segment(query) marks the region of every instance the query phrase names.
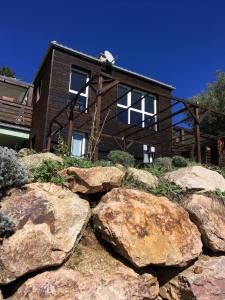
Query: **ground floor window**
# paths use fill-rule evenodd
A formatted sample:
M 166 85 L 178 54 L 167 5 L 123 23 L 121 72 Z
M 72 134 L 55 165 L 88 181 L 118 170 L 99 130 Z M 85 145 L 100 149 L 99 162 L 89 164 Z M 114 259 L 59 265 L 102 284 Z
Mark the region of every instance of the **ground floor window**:
M 146 145 L 143 145 L 143 163 L 152 163 L 154 158 L 155 151 L 155 147 L 150 146 Z
M 72 136 L 71 149 L 71 155 L 76 157 L 80 157 L 84 156 L 85 152 L 86 142 L 86 138 L 84 133 L 76 132 L 74 132 Z

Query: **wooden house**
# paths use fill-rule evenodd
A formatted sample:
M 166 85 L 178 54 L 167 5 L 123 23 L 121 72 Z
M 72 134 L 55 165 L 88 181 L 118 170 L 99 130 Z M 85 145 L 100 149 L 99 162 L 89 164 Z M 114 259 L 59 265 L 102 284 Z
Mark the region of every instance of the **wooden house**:
M 92 154 L 94 160 L 105 158 L 110 150 L 124 150 L 134 155 L 139 161 L 148 162 L 152 161 L 153 156 L 170 156 L 172 149 L 171 107 L 171 94 L 174 88 L 170 85 L 161 82 L 125 69 L 111 63 L 103 55 L 97 58 L 81 53 L 52 41 L 33 82 L 34 87 L 33 100 L 33 117 L 31 129 L 31 136 L 34 149 L 38 151 L 54 150 L 59 133 L 68 145 L 72 155 L 80 157 Z

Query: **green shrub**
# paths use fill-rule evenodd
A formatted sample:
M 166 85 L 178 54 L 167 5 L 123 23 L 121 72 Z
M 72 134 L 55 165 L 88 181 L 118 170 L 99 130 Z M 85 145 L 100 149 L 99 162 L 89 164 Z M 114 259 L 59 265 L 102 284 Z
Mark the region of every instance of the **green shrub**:
M 94 164 L 90 161 L 85 159 L 81 159 L 74 157 L 68 156 L 63 158 L 63 168 L 67 168 L 72 166 L 82 168 L 89 168 L 94 166 Z
M 126 152 L 118 150 L 111 150 L 108 155 L 108 159 L 114 164 L 120 164 L 127 167 L 133 167 L 135 163 L 135 157 L 130 154 Z
M 148 187 L 142 182 L 138 180 L 132 176 L 130 175 L 131 176 L 127 176 L 123 181 L 122 186 L 126 188 L 129 188 L 141 190 L 146 192 L 150 192 L 152 190 Z
M 70 152 L 68 147 L 66 143 L 65 143 L 63 139 L 59 134 L 57 141 L 56 154 L 59 156 L 65 157 L 69 155 Z
M 128 188 L 136 189 L 149 193 L 153 194 L 157 196 L 162 196 L 166 197 L 170 200 L 175 202 L 179 202 L 183 200 L 185 194 L 181 187 L 180 187 L 174 183 L 169 181 L 168 180 L 163 178 L 159 179 L 159 181 L 156 187 L 152 188 L 147 187 L 144 183 L 139 181 L 132 176 L 128 176 L 123 182 L 122 186 Z
M 159 157 L 155 159 L 154 164 L 155 164 L 164 168 L 169 169 L 172 167 L 172 159 L 169 157 Z
M 22 165 L 15 151 L 6 147 L 0 147 L 0 190 L 6 188 L 6 187 L 21 186 L 29 181 L 29 173 Z
M 144 169 L 149 172 L 153 175 L 159 177 L 160 177 L 164 176 L 167 171 L 171 169 L 168 169 L 157 164 L 153 163 L 151 164 L 146 165 Z
M 13 221 L 6 215 L 1 212 L 0 213 L 0 239 L 2 239 L 6 237 L 8 237 L 14 233 L 15 229 L 15 225 Z
M 40 167 L 34 168 L 32 169 L 33 177 L 33 181 L 38 182 L 49 182 L 57 184 L 66 185 L 63 178 L 59 175 L 58 176 L 58 171 L 59 171 L 63 168 L 62 164 L 56 161 L 49 160 L 45 160 Z
M 172 165 L 175 167 L 179 167 L 177 168 L 184 167 L 188 166 L 188 160 L 185 158 L 181 156 L 174 156 L 172 159 Z
M 184 197 L 185 194 L 181 187 L 180 187 L 174 183 L 164 178 L 160 178 L 157 186 L 151 190 L 152 193 L 157 196 L 164 196 L 171 200 L 176 202 L 180 202 Z

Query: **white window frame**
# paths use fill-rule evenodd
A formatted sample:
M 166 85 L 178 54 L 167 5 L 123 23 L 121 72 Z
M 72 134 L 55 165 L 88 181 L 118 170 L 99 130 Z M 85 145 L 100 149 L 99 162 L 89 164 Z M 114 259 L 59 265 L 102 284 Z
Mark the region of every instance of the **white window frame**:
M 71 142 L 71 156 L 74 157 L 84 157 L 86 149 L 86 134 L 81 132 L 73 132 Z M 81 156 L 78 156 L 72 155 L 73 149 L 73 137 L 75 134 L 83 136 L 82 137 L 82 143 L 81 152 Z
M 147 93 L 139 90 L 133 89 L 132 91 L 128 92 L 127 97 L 127 106 L 117 103 L 117 106 L 121 108 L 126 109 L 128 108 L 128 125 L 131 125 L 130 120 L 130 112 L 132 111 L 137 112 L 142 114 L 142 122 L 141 124 L 142 128 L 145 128 L 145 123 L 144 121 L 145 115 L 150 116 L 152 116 L 156 114 L 157 110 L 157 103 L 156 96 L 152 94 L 148 93 L 147 96 L 150 96 L 154 98 L 154 113 L 145 112 L 145 96 L 144 98 L 143 96 Z M 131 98 L 132 92 L 137 92 L 141 94 L 142 99 L 140 100 L 141 104 L 141 110 L 131 107 L 130 107 L 132 103 L 131 102 Z M 131 89 L 127 86 L 123 85 L 120 84 L 118 87 L 122 87 L 128 89 L 128 90 Z M 155 130 L 157 130 L 157 125 L 155 125 Z M 155 119 L 157 120 L 157 118 L 155 115 Z M 131 124 L 134 125 L 135 127 L 135 124 Z
M 71 89 L 71 83 L 72 73 L 73 71 L 78 73 L 86 75 L 86 84 L 89 80 L 89 75 L 88 73 L 75 68 L 71 68 L 70 74 L 69 87 L 69 93 L 78 94 L 79 91 L 78 91 Z M 88 101 L 89 90 L 89 86 L 87 86 L 85 90 L 85 93 L 80 93 L 80 95 L 86 98 L 86 107 L 85 105 L 86 110 L 85 113 L 87 113 Z

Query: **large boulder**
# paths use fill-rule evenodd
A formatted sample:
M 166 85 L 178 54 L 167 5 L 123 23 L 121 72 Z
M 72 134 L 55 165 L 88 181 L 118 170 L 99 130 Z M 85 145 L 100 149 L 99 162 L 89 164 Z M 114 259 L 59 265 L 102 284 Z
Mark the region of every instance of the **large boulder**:
M 203 195 L 193 194 L 188 197 L 183 203 L 184 208 L 188 211 L 191 219 L 196 225 L 201 233 L 202 237 L 203 245 L 209 248 L 214 251 L 225 251 L 225 208 L 224 204 L 220 201 Z
M 183 271 L 173 278 L 164 284 L 160 289 L 160 294 L 163 299 L 172 300 L 188 299 L 203 300 L 220 300 L 225 299 L 225 256 L 217 257 L 202 257 L 192 266 Z M 165 277 L 165 269 L 163 272 Z
M 119 253 L 137 267 L 143 267 L 152 264 L 170 266 L 182 266 L 194 259 L 201 253 L 202 245 L 199 232 L 194 224 L 189 220 L 188 213 L 181 207 L 170 201 L 164 197 L 158 197 L 141 191 L 121 188 L 117 188 L 103 196 L 99 204 L 93 211 L 93 220 L 95 228 L 98 230 L 102 238 L 109 242 L 115 249 Z
M 74 192 L 77 192 L 85 194 L 90 194 L 100 192 L 105 192 L 110 190 L 115 187 L 119 187 L 120 186 L 125 175 L 124 171 L 116 167 L 100 167 L 84 168 L 70 167 L 59 172 L 59 175 L 63 177 L 68 183 L 68 187 Z
M 4 240 L 0 247 L 0 284 L 6 284 L 29 272 L 38 270 L 47 267 L 60 265 L 72 252 L 74 247 L 76 246 L 89 219 L 90 214 L 90 210 L 88 202 L 82 199 L 77 195 L 70 191 L 49 183 L 34 183 L 26 185 L 23 189 L 13 189 L 8 196 L 5 197 L 1 203 L 1 212 L 9 216 L 16 226 L 16 230 L 14 234 Z
M 201 166 L 191 166 L 193 167 L 189 167 L 181 168 L 177 170 L 169 172 L 164 177 L 180 186 L 185 190 L 208 191 L 215 191 L 216 189 L 220 189 L 221 191 L 225 191 L 225 179 L 218 172 L 212 171 Z
M 144 170 L 133 168 L 128 168 L 127 172 L 127 176 L 130 176 L 139 181 L 145 184 L 147 187 L 152 188 L 153 188 L 157 185 L 158 181 L 157 177 L 153 175 L 149 172 Z
M 27 156 L 21 157 L 21 161 L 23 165 L 26 169 L 30 170 L 33 168 L 40 167 L 44 161 L 49 160 L 55 161 L 60 163 L 64 162 L 63 161 L 61 157 L 49 152 L 44 153 L 32 154 Z
M 25 282 L 9 300 L 17 300 L 26 299 L 30 300 L 35 299 L 51 300 L 55 299 L 60 300 L 117 300 L 128 300 L 155 299 L 157 295 L 152 287 L 151 275 L 143 275 L 141 276 L 136 274 L 132 271 L 126 273 L 118 271 L 116 274 L 99 279 L 98 276 L 86 277 L 76 271 L 69 269 L 62 268 L 55 271 L 45 272 L 34 277 Z

